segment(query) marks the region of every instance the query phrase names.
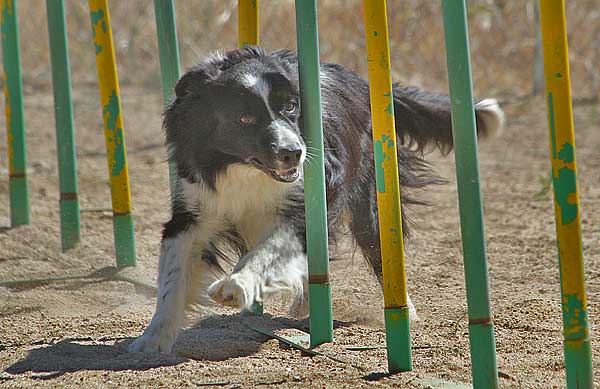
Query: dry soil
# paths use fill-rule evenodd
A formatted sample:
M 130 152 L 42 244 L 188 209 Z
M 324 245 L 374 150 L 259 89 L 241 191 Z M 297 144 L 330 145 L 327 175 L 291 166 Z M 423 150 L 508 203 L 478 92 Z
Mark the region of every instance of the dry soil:
M 82 218 L 82 242 L 75 250 L 60 253 L 56 149 L 51 91 L 36 91 L 25 98 L 32 225 L 10 229 L 6 178 L 0 182 L 0 281 L 73 276 L 69 281 L 31 282 L 0 286 L 0 387 L 90 386 L 97 387 L 147 386 L 184 387 L 194 386 L 243 387 L 352 387 L 375 386 L 418 387 L 452 387 L 447 382 L 468 385 L 471 379 L 464 281 L 453 157 L 430 154 L 429 158 L 449 184 L 421 193 L 433 206 L 414 208 L 415 232 L 407 247 L 408 283 L 420 320 L 412 324 L 414 371 L 386 377 L 382 304 L 382 293 L 359 255 L 346 246 L 332 260 L 335 342 L 316 349 L 324 355 L 311 357 L 248 329 L 249 324 L 286 335 L 296 335 L 307 328 L 307 321 L 287 319 L 285 301 L 277 298 L 267 301 L 265 317 L 245 317 L 228 310 L 192 314 L 171 355 L 128 354 L 127 345 L 144 329 L 154 309 L 154 289 L 161 225 L 168 217 L 168 180 L 160 126 L 161 94 L 124 87 L 123 105 L 137 238 L 138 267 L 115 273 L 109 190 L 101 119 L 96 89 L 79 90 L 75 96 L 75 108 Z M 506 104 L 508 121 L 504 133 L 480 146 L 482 189 L 484 193 L 491 294 L 495 323 L 500 382 L 503 387 L 564 387 L 565 380 L 562 356 L 560 297 L 552 200 L 549 184 L 548 143 L 544 100 Z M 584 251 L 596 385 L 600 387 L 600 343 L 596 335 L 600 330 L 600 116 L 594 106 L 577 106 L 575 116 Z M 7 178 L 5 137 L 0 143 L 1 174 Z M 362 351 L 350 350 L 354 346 L 375 346 Z

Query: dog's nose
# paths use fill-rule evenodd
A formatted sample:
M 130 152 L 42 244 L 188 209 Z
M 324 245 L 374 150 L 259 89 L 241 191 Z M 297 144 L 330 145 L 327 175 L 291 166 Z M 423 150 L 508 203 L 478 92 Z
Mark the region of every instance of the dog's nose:
M 280 149 L 277 154 L 278 159 L 282 162 L 289 166 L 294 166 L 298 164 L 301 158 L 302 154 L 302 150 L 295 148 L 286 148 L 284 149 Z

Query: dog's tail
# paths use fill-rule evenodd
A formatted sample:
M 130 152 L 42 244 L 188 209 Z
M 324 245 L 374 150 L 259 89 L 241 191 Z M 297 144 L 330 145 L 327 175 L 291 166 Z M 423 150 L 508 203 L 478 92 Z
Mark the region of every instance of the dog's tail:
M 450 100 L 448 96 L 424 91 L 414 87 L 393 84 L 393 90 L 395 119 L 398 142 L 410 148 L 423 151 L 433 146 L 438 148 L 444 153 L 450 152 L 453 147 Z M 482 139 L 494 136 L 500 132 L 504 124 L 504 114 L 496 99 L 486 98 L 475 103 L 475 109 L 478 137 Z

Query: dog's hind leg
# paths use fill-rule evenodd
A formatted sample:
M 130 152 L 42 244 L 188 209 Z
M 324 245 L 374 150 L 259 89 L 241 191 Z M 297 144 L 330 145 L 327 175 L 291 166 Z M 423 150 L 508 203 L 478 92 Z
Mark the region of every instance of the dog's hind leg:
M 254 302 L 261 302 L 264 295 L 284 290 L 294 293 L 295 302 L 293 308 L 297 311 L 302 309 L 303 305 L 304 289 L 307 279 L 307 269 L 306 256 L 303 243 L 304 236 L 297 231 L 291 224 L 281 223 L 276 223 L 271 233 L 242 257 L 235 267 L 232 273 L 213 283 L 209 288 L 208 295 L 219 304 L 245 309 L 249 309 Z

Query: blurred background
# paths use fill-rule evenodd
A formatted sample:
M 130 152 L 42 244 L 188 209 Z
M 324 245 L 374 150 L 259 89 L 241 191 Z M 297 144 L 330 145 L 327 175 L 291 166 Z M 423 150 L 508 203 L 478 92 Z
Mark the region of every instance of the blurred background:
M 499 96 L 505 101 L 543 91 L 543 72 L 536 25 L 537 0 L 468 0 L 468 8 L 473 75 L 476 95 Z M 394 80 L 440 91 L 447 89 L 445 53 L 440 1 L 388 0 L 388 11 Z M 140 87 L 160 93 L 160 77 L 153 2 L 149 0 L 110 0 L 109 5 L 117 54 L 119 76 L 123 86 Z M 190 67 L 211 50 L 235 48 L 237 43 L 237 0 L 232 0 L 175 1 L 182 67 Z M 597 100 L 600 87 L 600 0 L 568 0 L 566 5 L 573 94 L 576 99 Z M 363 6 L 361 0 L 318 0 L 321 54 L 323 60 L 339 63 L 366 75 L 365 41 L 363 23 Z M 51 89 L 51 82 L 45 5 L 37 0 L 20 0 L 18 6 L 25 93 L 36 93 L 41 89 Z M 95 60 L 87 1 L 66 0 L 70 53 L 74 88 L 96 83 Z M 261 45 L 268 49 L 296 47 L 294 5 L 293 0 L 260 0 L 260 25 Z

